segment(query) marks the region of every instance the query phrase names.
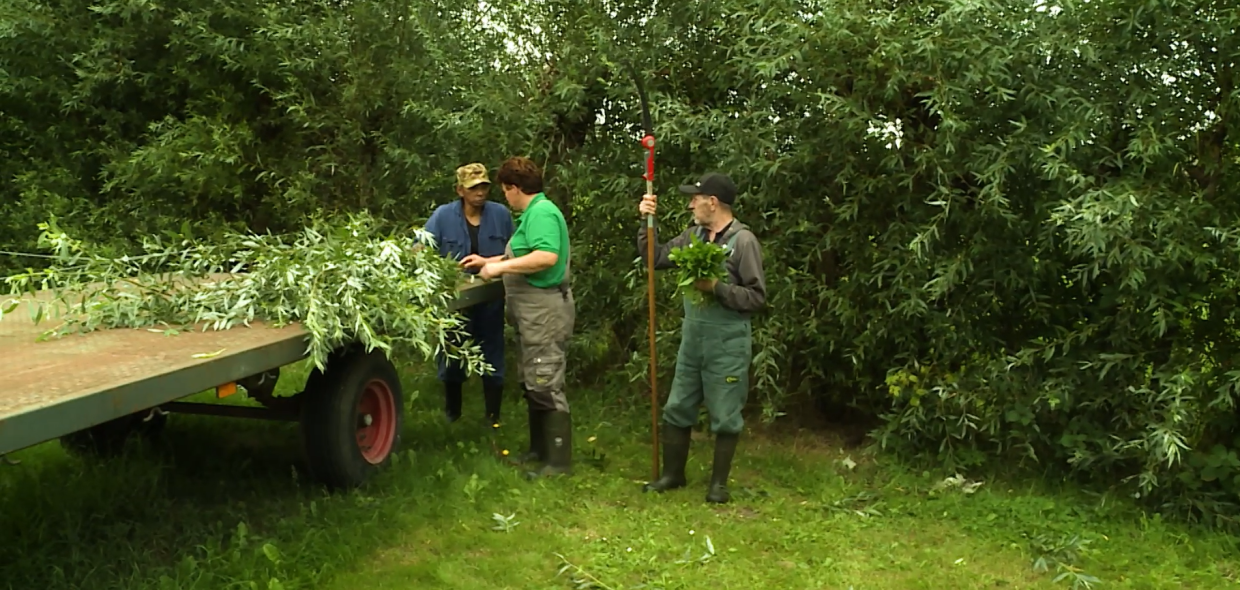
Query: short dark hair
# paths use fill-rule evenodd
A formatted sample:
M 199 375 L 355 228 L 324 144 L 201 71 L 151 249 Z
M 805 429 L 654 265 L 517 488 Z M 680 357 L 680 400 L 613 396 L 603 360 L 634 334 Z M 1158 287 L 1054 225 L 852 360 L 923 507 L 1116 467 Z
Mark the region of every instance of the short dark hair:
M 541 168 L 529 158 L 517 156 L 509 158 L 502 163 L 497 174 L 497 181 L 502 184 L 515 185 L 525 194 L 536 194 L 544 191 L 543 176 Z

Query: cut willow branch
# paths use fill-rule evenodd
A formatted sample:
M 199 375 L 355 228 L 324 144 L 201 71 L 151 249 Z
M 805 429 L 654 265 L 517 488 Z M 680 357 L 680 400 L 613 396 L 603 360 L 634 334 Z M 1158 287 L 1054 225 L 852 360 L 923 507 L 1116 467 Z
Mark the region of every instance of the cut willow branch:
M 713 295 L 702 292 L 693 285 L 695 281 L 703 279 L 713 279 L 720 280 L 725 277 L 726 269 L 725 264 L 728 254 L 726 246 L 700 240 L 695 233 L 691 233 L 688 246 L 673 248 L 667 258 L 677 266 L 677 293 L 688 298 L 691 303 L 699 306 L 705 304 L 709 298 L 713 299 Z
M 439 256 L 433 246 L 433 236 L 419 228 L 402 235 L 383 236 L 376 220 L 364 214 L 333 221 L 317 220 L 296 235 L 230 234 L 209 243 L 179 237 L 171 243 L 154 237 L 145 241 L 142 254 L 117 259 L 92 255 L 88 245 L 61 232 L 53 223 L 40 224 L 40 245 L 56 254 L 49 268 L 6 277 L 13 297 L 45 291 L 30 307 L 35 322 L 56 319 L 60 324 L 42 334 L 44 338 L 104 329 L 167 326 L 222 330 L 259 321 L 278 327 L 298 322 L 309 335 L 308 357 L 322 370 L 331 351 L 355 343 L 390 354 L 395 350 L 412 350 L 429 359 L 440 351 L 462 363 L 469 374 L 485 374 L 493 370 L 482 358 L 480 347 L 465 335 L 463 318 L 449 308 L 461 275 L 454 263 Z M 6 303 L 0 312 L 12 311 Z

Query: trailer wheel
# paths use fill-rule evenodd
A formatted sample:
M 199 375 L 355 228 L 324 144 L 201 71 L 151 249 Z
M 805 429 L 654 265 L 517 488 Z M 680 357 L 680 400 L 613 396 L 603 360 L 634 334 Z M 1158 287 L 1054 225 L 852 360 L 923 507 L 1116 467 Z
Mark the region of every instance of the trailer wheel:
M 395 367 L 382 351 L 354 350 L 332 358 L 325 373 L 311 376 L 301 397 L 301 427 L 306 459 L 312 475 L 331 488 L 346 489 L 361 485 L 376 471 L 388 465 L 392 452 L 399 447 L 403 418 L 403 390 Z

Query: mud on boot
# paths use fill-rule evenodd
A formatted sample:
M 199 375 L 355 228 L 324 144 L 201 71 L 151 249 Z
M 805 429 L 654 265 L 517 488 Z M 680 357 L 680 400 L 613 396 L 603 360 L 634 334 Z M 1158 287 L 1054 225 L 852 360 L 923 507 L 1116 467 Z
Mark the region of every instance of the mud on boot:
M 721 434 L 716 434 L 712 475 L 709 490 L 706 496 L 706 501 L 712 503 L 726 503 L 730 501 L 730 494 L 727 487 L 731 467 L 738 441 L 739 434 Z
M 683 487 L 687 484 L 685 473 L 691 438 L 691 429 L 673 426 L 665 423 L 662 427 L 661 443 L 663 447 L 662 458 L 663 463 L 661 475 L 658 479 L 643 486 L 643 492 L 662 492 Z
M 571 416 L 568 412 L 554 411 L 545 413 L 544 436 L 546 453 L 544 466 L 537 471 L 527 473 L 527 477 L 532 478 L 560 475 L 572 475 L 572 427 Z

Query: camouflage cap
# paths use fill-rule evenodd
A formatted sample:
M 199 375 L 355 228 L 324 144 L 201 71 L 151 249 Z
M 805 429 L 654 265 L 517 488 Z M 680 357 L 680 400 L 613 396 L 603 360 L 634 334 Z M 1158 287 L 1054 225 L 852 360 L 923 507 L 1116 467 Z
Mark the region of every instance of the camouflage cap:
M 472 163 L 460 167 L 456 170 L 457 184 L 462 187 L 467 188 L 472 188 L 482 183 L 491 184 L 487 170 L 483 164 L 479 163 Z

